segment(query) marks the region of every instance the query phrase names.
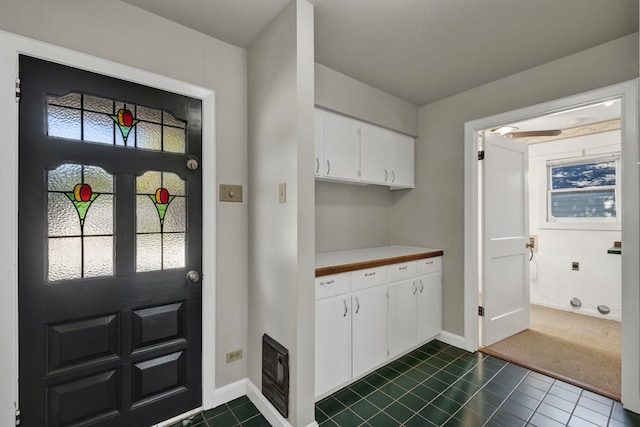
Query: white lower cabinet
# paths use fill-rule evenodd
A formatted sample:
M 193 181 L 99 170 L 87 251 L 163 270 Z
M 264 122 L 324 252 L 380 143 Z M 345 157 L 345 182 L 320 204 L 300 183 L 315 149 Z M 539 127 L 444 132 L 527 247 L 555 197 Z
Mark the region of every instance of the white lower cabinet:
M 410 279 L 389 285 L 389 351 L 391 358 L 418 344 L 418 318 L 417 295 L 418 291 L 415 279 Z
M 385 362 L 388 358 L 388 323 L 387 290 L 386 285 L 360 291 L 352 294 L 352 362 L 353 376 L 356 377 Z
M 418 326 L 419 342 L 423 342 L 431 339 L 440 333 L 442 328 L 442 272 L 437 272 L 425 276 L 421 276 L 416 279 L 418 290 Z
M 315 350 L 315 396 L 320 397 L 385 364 L 390 358 L 394 358 L 437 336 L 441 331 L 442 318 L 441 257 L 365 269 L 325 276 L 316 277 Z
M 351 298 L 349 294 L 322 300 L 316 302 L 315 329 L 315 338 L 316 342 L 315 351 L 315 395 L 318 396 L 351 379 L 351 360 L 350 356 L 351 338 Z

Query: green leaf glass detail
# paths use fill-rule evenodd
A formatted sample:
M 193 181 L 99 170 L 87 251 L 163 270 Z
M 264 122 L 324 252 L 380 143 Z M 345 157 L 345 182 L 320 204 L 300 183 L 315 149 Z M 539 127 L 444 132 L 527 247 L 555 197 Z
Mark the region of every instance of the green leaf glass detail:
M 172 200 L 176 197 L 170 194 L 166 188 L 157 188 L 155 195 L 148 195 L 154 204 L 157 210 L 159 217 L 160 221 L 161 229 L 162 230 L 167 209 Z
M 71 201 L 75 207 L 79 217 L 81 226 L 82 228 L 89 208 L 93 202 L 100 194 L 93 192 L 88 184 L 76 184 L 74 191 L 64 193 Z
M 140 120 L 133 118 L 133 113 L 125 107 L 125 108 L 120 109 L 116 115 L 109 115 L 119 127 L 122 134 L 125 145 L 129 134 L 132 129 Z

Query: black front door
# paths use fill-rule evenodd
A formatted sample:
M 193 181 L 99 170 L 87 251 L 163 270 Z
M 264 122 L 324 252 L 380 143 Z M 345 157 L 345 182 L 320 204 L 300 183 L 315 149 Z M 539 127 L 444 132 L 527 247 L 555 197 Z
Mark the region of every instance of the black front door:
M 20 59 L 19 232 L 19 399 L 22 426 L 148 426 L 201 405 L 201 256 L 202 234 L 201 190 L 201 102 L 187 97 L 21 55 Z

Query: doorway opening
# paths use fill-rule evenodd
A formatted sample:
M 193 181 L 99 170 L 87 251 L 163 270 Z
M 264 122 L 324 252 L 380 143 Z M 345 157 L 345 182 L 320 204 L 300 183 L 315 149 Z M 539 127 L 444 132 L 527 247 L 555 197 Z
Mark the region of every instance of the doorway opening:
M 480 162 L 480 193 L 483 206 L 479 228 L 482 233 L 479 264 L 487 267 L 479 282 L 480 306 L 485 298 L 500 299 L 509 292 L 492 283 L 497 278 L 491 277 L 495 237 L 504 237 L 500 230 L 507 230 L 521 206 L 528 210 L 524 215 L 528 231 L 523 237 L 524 243 L 516 247 L 520 263 L 509 260 L 500 252 L 499 277 L 507 276 L 505 286 L 509 290 L 519 278 L 529 283 L 522 287 L 531 306 L 523 307 L 503 301 L 487 301 L 487 306 L 505 305 L 510 308 L 522 308 L 522 314 L 530 317 L 519 321 L 509 313 L 486 313 L 494 317 L 502 315 L 510 328 L 508 332 L 490 317 L 480 317 L 480 345 L 483 351 L 556 377 L 615 399 L 620 399 L 621 369 L 621 249 L 621 190 L 621 110 L 619 97 L 575 107 L 530 119 L 479 132 L 479 141 L 490 148 L 492 143 L 487 134 L 498 135 L 522 147 L 528 159 L 522 183 L 527 187 L 509 192 L 490 180 L 503 180 L 517 162 L 507 167 L 493 162 Z M 495 206 L 496 187 L 505 196 L 527 198 L 521 203 L 508 202 L 507 206 Z M 516 265 L 520 274 L 510 278 L 505 270 Z M 498 230 L 486 228 L 497 221 Z M 507 215 L 495 210 L 509 209 Z
M 465 123 L 465 344 L 467 350 L 474 351 L 484 345 L 487 337 L 485 327 L 481 338 L 479 326 L 481 318 L 478 314 L 478 301 L 479 287 L 489 272 L 483 255 L 487 248 L 480 243 L 487 240 L 483 234 L 484 222 L 487 216 L 480 214 L 483 198 L 482 173 L 486 173 L 487 161 L 478 161 L 478 137 L 483 131 L 497 129 L 505 125 L 525 122 L 529 120 L 571 110 L 579 111 L 595 104 L 617 99 L 621 106 L 620 153 L 621 182 L 625 183 L 619 190 L 621 203 L 619 208 L 624 220 L 620 228 L 625 239 L 623 255 L 619 255 L 622 268 L 620 320 L 633 323 L 640 311 L 636 286 L 639 275 L 638 260 L 638 179 L 637 114 L 637 81 L 632 81 L 581 94 Z M 624 405 L 631 407 L 640 402 L 640 395 L 637 391 L 640 375 L 638 368 L 631 362 L 640 343 L 639 337 L 633 337 L 625 327 L 622 343 L 622 374 L 625 379 L 621 392 L 621 399 Z M 521 233 L 520 240 L 511 239 L 520 251 L 519 257 L 515 257 L 526 272 L 522 285 L 530 286 L 529 264 L 530 250 L 526 246 L 529 242 L 529 222 L 525 220 L 526 228 Z M 483 292 L 485 316 L 482 320 L 485 324 L 490 314 L 491 297 L 484 288 Z M 531 296 L 527 288 L 518 302 L 519 306 L 529 308 Z M 512 300 L 497 317 L 515 312 Z M 495 135 L 485 131 L 483 143 Z M 566 168 L 566 164 L 551 165 L 551 167 Z M 537 270 L 539 280 L 543 270 Z M 528 328 L 528 315 L 527 320 L 524 329 Z M 612 241 L 607 245 L 614 246 Z

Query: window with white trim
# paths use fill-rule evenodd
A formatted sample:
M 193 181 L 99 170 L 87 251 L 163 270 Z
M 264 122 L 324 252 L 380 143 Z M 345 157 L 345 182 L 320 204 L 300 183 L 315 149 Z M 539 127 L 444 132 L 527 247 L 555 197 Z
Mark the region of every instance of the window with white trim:
M 548 184 L 547 191 L 547 222 L 617 222 L 621 211 L 619 204 L 619 187 L 620 153 L 612 154 L 613 155 L 586 158 L 564 159 L 560 161 L 547 161 L 547 168 Z

